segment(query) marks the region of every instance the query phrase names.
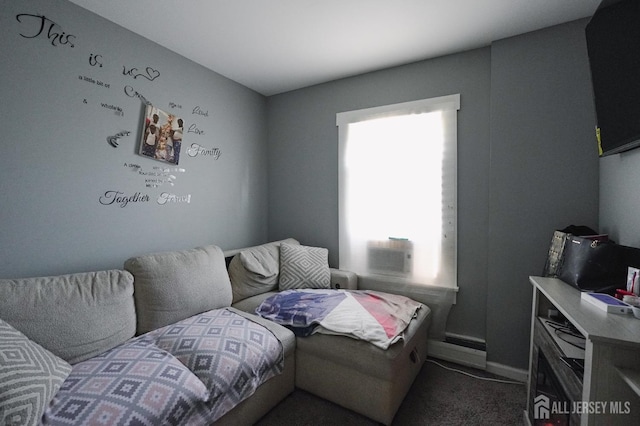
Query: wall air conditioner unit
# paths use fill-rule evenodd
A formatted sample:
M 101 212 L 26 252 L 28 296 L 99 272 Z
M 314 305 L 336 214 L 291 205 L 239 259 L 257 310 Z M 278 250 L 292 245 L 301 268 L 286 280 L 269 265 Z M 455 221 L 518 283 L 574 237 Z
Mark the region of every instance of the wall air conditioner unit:
M 408 276 L 412 271 L 413 244 L 410 240 L 398 238 L 389 238 L 388 240 L 380 241 L 369 241 L 367 245 L 367 254 L 368 270 L 372 273 L 387 275 L 402 276 Z

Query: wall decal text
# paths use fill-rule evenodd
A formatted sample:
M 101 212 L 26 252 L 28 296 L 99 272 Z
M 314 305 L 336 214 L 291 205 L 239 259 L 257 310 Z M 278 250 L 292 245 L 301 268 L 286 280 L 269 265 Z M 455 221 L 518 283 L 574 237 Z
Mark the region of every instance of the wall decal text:
M 117 205 L 122 208 L 127 207 L 131 203 L 143 203 L 151 201 L 149 195 L 138 192 L 134 193 L 133 195 L 127 196 L 123 192 L 114 190 L 109 190 L 104 193 L 99 199 L 100 204 L 107 206 L 108 205 Z
M 193 116 L 194 115 L 198 115 L 202 116 L 207 117 L 209 116 L 208 111 L 203 111 L 200 106 L 196 106 L 192 111 Z
M 33 33 L 29 32 L 30 36 L 21 32 L 18 34 L 23 37 L 32 39 L 44 34 L 46 38 L 50 41 L 51 45 L 55 47 L 60 46 L 68 46 L 72 48 L 75 47 L 72 41 L 76 39 L 76 36 L 64 32 L 57 29 L 57 28 L 61 28 L 58 24 L 42 15 L 28 14 L 18 14 L 16 17 L 17 21 L 26 26 L 31 26 L 30 29 Z
M 140 99 L 145 105 L 150 105 L 150 103 L 142 94 L 138 92 L 131 86 L 128 85 L 124 87 L 124 91 L 127 96 L 132 97 L 136 97 Z
M 197 127 L 195 123 L 190 125 L 187 131 L 187 133 L 193 133 L 200 136 L 205 135 L 205 131 L 202 130 Z
M 102 55 L 96 54 L 91 54 L 89 58 L 89 64 L 92 66 L 99 66 L 101 69 L 103 66 L 102 59 Z
M 159 195 L 157 199 L 157 204 L 164 205 L 168 203 L 190 203 L 191 199 L 191 194 L 179 196 L 178 195 L 164 192 Z
M 128 75 L 136 79 L 139 77 L 142 77 L 150 81 L 153 81 L 160 76 L 160 71 L 148 66 L 144 71 L 139 71 L 138 68 L 132 67 L 134 68 L 127 69 L 126 66 L 123 66 L 123 75 Z
M 115 105 L 103 103 L 101 101 L 100 106 L 106 109 L 114 111 L 116 115 L 120 116 L 124 116 L 124 113 L 121 107 Z M 123 136 L 128 136 L 129 134 L 131 132 L 127 132 L 129 133 Z
M 81 80 L 94 84 L 98 86 L 101 86 L 106 88 L 110 88 L 110 83 L 105 83 L 99 80 L 96 80 L 90 77 L 84 76 L 79 75 L 78 77 L 80 81 Z
M 124 163 L 124 167 L 134 171 L 135 172 L 144 177 L 144 183 L 147 188 L 157 188 L 167 183 L 172 186 L 175 186 L 174 182 L 177 178 L 175 174 L 180 173 L 184 173 L 186 170 L 180 167 L 166 167 L 155 166 L 150 170 L 146 170 L 136 163 Z
M 214 160 L 218 160 L 221 155 L 221 150 L 218 148 L 206 148 L 196 143 L 192 143 L 190 147 L 187 150 L 187 154 L 191 157 L 195 157 L 199 155 L 204 156 L 211 156 Z
M 120 132 L 115 135 L 107 137 L 108 142 L 112 147 L 117 148 L 119 143 L 120 138 L 125 137 L 123 136 L 128 136 L 132 133 L 129 131 L 124 131 Z

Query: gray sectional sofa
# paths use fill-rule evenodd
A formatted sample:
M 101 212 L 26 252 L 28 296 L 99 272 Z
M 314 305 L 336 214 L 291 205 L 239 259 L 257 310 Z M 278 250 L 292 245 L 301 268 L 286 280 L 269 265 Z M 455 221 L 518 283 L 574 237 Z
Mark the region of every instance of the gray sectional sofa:
M 297 387 L 389 425 L 425 359 L 430 310 L 425 306 L 417 311 L 404 333 L 404 338 L 384 350 L 369 343 L 343 336 L 320 334 L 297 338 L 290 329 L 255 315 L 257 305 L 282 289 L 279 281 L 313 286 L 313 279 L 333 288 L 357 289 L 357 275 L 324 266 L 307 274 L 311 279 L 281 263 L 280 248 L 300 245 L 292 239 L 225 252 L 214 246 L 139 256 L 126 261 L 123 270 L 90 272 L 54 277 L 0 280 L 0 424 L 85 424 L 89 422 L 159 424 L 253 424 Z

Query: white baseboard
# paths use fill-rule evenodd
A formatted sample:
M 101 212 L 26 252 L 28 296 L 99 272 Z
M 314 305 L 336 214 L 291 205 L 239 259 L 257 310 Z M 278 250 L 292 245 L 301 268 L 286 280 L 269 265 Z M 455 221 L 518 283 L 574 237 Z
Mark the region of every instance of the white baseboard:
M 487 362 L 486 357 L 486 352 L 479 350 L 436 340 L 429 340 L 427 352 L 428 356 L 483 370 L 509 379 L 521 382 L 526 383 L 528 379 L 528 371 L 493 362 Z
M 487 362 L 486 371 L 494 374 L 514 380 L 520 382 L 527 383 L 528 379 L 528 370 L 519 369 L 501 364 L 493 362 Z
M 457 363 L 463 365 L 485 370 L 486 368 L 486 352 L 449 343 L 435 340 L 428 340 L 427 352 L 429 356 L 440 359 Z

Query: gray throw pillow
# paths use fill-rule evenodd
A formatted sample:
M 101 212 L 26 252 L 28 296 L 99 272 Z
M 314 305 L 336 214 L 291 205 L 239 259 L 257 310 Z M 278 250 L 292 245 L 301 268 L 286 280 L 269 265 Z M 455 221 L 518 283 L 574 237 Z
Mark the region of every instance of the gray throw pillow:
M 64 381 L 70 373 L 72 368 L 68 363 L 29 339 L 23 334 L 4 321 L 0 319 L 0 425 L 36 425 L 41 424 L 42 416 Z
M 330 271 L 328 263 L 328 250 L 325 248 L 302 246 L 303 245 L 291 245 L 283 243 L 280 247 L 280 267 L 279 290 L 298 289 L 310 288 L 314 289 L 326 289 L 330 288 Z
M 237 302 L 249 297 L 275 290 L 278 286 L 279 270 L 279 246 L 272 244 L 259 246 L 237 253 L 230 262 L 228 270 L 233 292 L 233 303 Z

